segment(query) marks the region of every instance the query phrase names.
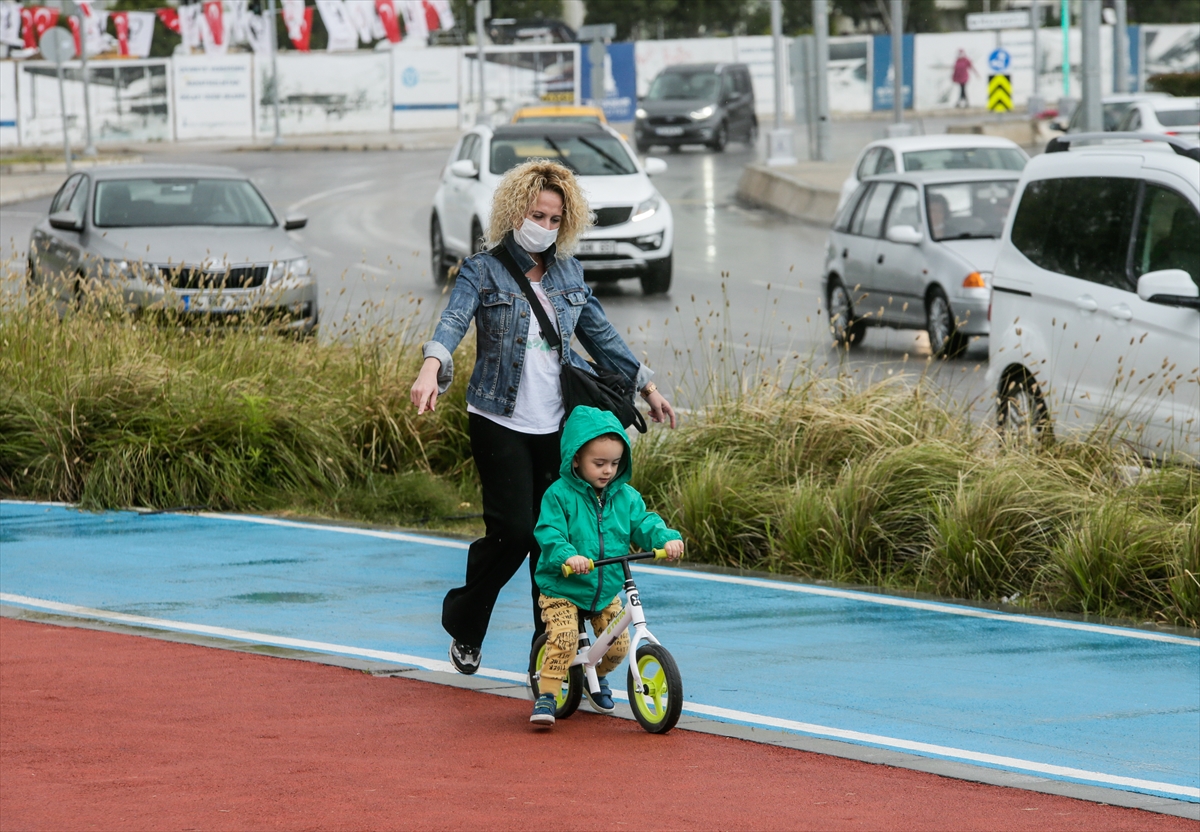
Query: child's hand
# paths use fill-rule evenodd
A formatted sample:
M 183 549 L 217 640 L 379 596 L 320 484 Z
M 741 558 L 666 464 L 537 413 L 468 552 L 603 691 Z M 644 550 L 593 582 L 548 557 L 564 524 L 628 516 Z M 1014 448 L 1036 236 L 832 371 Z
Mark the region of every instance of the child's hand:
M 679 560 L 683 556 L 684 550 L 684 545 L 682 540 L 670 540 L 664 546 L 668 560 L 673 561 Z
M 577 555 L 571 557 L 566 560 L 566 565 L 570 567 L 573 572 L 577 574 L 588 574 L 592 569 L 592 563 L 587 558 Z

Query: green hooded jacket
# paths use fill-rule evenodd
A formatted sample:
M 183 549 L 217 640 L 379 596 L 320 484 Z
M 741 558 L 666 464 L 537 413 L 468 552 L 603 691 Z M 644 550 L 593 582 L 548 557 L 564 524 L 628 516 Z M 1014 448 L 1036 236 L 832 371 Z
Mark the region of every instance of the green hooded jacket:
M 640 493 L 629 484 L 631 473 L 630 447 L 625 432 L 613 413 L 580 405 L 573 410 L 564 427 L 561 439 L 561 476 L 545 493 L 534 533 L 541 550 L 536 576 L 539 589 L 546 596 L 566 599 L 588 614 L 593 614 L 608 605 L 624 585 L 623 570 L 617 565 L 597 568 L 584 575 L 562 576 L 562 566 L 571 556 L 580 555 L 594 560 L 627 554 L 631 543 L 641 550 L 661 549 L 669 540 L 682 539 L 678 532 L 668 528 L 657 514 L 648 510 Z M 575 471 L 572 464 L 576 453 L 591 439 L 607 433 L 617 434 L 626 446 L 616 475 L 600 494 Z

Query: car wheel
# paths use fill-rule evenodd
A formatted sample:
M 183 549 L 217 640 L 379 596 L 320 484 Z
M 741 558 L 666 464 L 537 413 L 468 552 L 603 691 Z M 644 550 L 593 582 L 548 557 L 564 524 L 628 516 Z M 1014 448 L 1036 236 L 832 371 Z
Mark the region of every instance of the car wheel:
M 1049 411 L 1037 381 L 1025 368 L 1021 367 L 1005 373 L 1001 380 L 997 397 L 996 422 L 998 430 L 1004 440 L 1031 443 L 1035 442 L 1046 443 L 1054 438 Z
M 865 338 L 866 321 L 855 318 L 851 298 L 844 285 L 836 277 L 830 280 L 827 298 L 827 307 L 829 315 L 831 333 L 837 346 L 859 347 Z
M 957 358 L 966 350 L 967 338 L 957 330 L 952 308 L 944 292 L 938 287 L 930 292 L 926 302 L 927 333 L 934 356 L 940 358 Z
M 439 286 L 443 285 L 447 279 L 446 254 L 444 240 L 438 217 L 435 213 L 431 218 L 430 231 L 431 259 L 431 267 L 434 283 Z
M 478 219 L 473 219 L 471 228 L 470 251 L 472 255 L 482 251 L 484 247 L 484 236 L 483 231 Z
M 757 119 L 753 118 L 746 137 L 746 145 L 752 149 L 756 147 L 759 134 L 759 129 Z
M 649 261 L 647 265 L 647 271 L 640 279 L 643 292 L 646 295 L 664 294 L 668 292 L 672 281 L 673 263 L 673 254 L 658 260 Z
M 33 257 L 29 257 L 27 260 L 27 266 L 26 283 L 28 288 L 32 289 L 36 287 L 38 282 L 37 279 Z
M 728 142 L 728 126 L 726 122 L 722 121 L 718 127 L 713 139 L 708 146 L 715 152 L 723 152 Z

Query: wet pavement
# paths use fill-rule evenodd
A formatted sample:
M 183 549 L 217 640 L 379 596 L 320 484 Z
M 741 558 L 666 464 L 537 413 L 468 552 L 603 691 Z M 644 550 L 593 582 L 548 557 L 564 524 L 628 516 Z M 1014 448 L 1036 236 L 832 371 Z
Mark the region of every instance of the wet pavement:
M 636 574 L 651 629 L 675 655 L 683 674 L 687 714 L 1050 778 L 1200 802 L 1200 641 L 1171 634 L 1028 616 L 794 583 L 644 566 Z M 8 605 L 343 655 L 364 656 L 432 670 L 448 670 L 445 635 L 438 624 L 442 594 L 461 579 L 466 544 L 432 537 L 257 518 L 115 512 L 86 513 L 58 505 L 0 503 L 0 601 Z M 519 682 L 526 664 L 530 626 L 527 574 L 522 570 L 501 595 L 484 650 L 482 675 Z

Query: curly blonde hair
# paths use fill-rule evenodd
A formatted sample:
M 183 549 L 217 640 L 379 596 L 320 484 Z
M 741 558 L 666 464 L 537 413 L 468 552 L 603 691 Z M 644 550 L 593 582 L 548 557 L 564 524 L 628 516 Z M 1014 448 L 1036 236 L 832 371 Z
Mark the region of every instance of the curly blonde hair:
M 558 254 L 570 255 L 577 241 L 591 223 L 591 214 L 585 197 L 573 172 L 561 164 L 543 159 L 534 159 L 525 162 L 512 169 L 502 178 L 494 194 L 486 245 L 490 247 L 500 243 L 505 235 L 519 226 L 543 190 L 550 190 L 558 194 L 563 200 L 562 218 L 556 241 Z

